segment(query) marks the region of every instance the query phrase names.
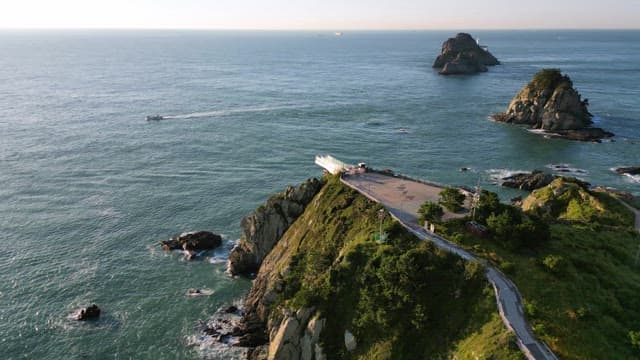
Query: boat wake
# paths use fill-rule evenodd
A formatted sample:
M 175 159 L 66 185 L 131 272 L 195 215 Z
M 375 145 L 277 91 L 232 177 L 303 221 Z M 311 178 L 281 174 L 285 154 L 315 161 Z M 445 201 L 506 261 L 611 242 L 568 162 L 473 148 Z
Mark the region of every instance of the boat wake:
M 256 113 L 276 111 L 284 110 L 299 109 L 301 106 L 273 106 L 269 107 L 252 107 L 244 108 L 228 109 L 209 111 L 189 113 L 188 114 L 168 115 L 162 116 L 163 119 L 187 119 L 206 118 L 226 116 L 235 114 L 250 113 Z

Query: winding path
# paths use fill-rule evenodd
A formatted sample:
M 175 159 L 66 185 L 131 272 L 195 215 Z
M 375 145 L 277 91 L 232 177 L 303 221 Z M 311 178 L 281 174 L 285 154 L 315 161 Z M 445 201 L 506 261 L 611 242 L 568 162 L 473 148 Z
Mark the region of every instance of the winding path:
M 437 197 L 442 188 L 436 185 L 373 172 L 345 174 L 341 177 L 341 182 L 359 192 L 373 201 L 382 204 L 396 220 L 412 233 L 421 239 L 433 242 L 436 246 L 470 261 L 474 260 L 485 264 L 487 278 L 494 288 L 499 312 L 506 326 L 515 333 L 519 347 L 527 358 L 531 360 L 545 360 L 550 359 L 557 360 L 557 358 L 546 344 L 536 339 L 524 315 L 521 297 L 515 285 L 500 271 L 483 260 L 476 257 L 453 243 L 426 230 L 418 224 L 417 210 L 427 200 L 437 201 Z M 445 218 L 459 217 L 464 215 L 446 213 Z

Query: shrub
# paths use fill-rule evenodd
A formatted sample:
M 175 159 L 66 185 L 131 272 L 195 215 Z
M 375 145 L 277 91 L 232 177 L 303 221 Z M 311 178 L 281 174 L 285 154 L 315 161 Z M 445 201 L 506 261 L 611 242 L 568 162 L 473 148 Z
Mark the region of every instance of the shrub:
M 427 221 L 435 223 L 441 222 L 444 212 L 441 206 L 431 201 L 426 201 L 420 208 L 418 212 L 419 218 L 421 224 Z
M 558 255 L 547 255 L 543 260 L 543 264 L 550 272 L 557 273 L 561 272 L 563 270 L 565 263 L 565 261 L 563 257 Z
M 631 331 L 628 333 L 629 339 L 631 344 L 635 349 L 640 350 L 640 331 Z
M 515 273 L 516 267 L 514 263 L 512 262 L 505 261 L 500 264 L 500 269 L 506 274 L 507 274 L 511 275 Z
M 462 205 L 465 199 L 465 195 L 455 188 L 448 187 L 440 192 L 439 197 L 439 203 L 447 209 L 453 212 L 461 211 Z
M 492 233 L 494 238 L 504 246 L 511 249 L 519 249 L 525 247 L 531 248 L 547 242 L 551 238 L 549 227 L 546 223 L 536 217 L 528 216 L 521 213 L 518 209 L 508 206 L 503 206 L 503 211 L 499 214 L 492 213 L 486 220 L 487 226 Z

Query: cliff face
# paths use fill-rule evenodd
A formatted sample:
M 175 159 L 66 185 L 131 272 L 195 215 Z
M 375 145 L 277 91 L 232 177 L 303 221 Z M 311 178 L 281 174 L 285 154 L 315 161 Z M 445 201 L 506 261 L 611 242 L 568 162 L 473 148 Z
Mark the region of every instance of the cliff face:
M 528 125 L 532 128 L 548 131 L 570 139 L 579 140 L 592 140 L 614 135 L 597 128 L 591 128 L 592 116 L 587 109 L 588 100 L 582 100 L 580 94 L 573 88 L 573 84 L 569 77 L 560 73 L 558 69 L 545 69 L 535 74 L 531 82 L 520 90 L 516 96 L 511 100 L 506 112 L 494 115 L 493 118 L 498 121 L 516 124 Z
M 443 43 L 441 53 L 436 59 L 433 65 L 434 68 L 443 68 L 439 73 L 445 75 L 454 74 L 468 74 L 487 71 L 487 66 L 493 66 L 501 63 L 489 52 L 480 47 L 474 39 L 468 33 L 458 33 L 455 38 L 450 38 Z
M 228 271 L 232 274 L 247 274 L 256 273 L 265 256 L 269 253 L 275 244 L 289 227 L 303 212 L 306 206 L 320 189 L 322 185 L 320 181 L 314 178 L 297 187 L 289 187 L 282 193 L 277 194 L 268 199 L 265 205 L 261 206 L 250 215 L 242 219 L 241 223 L 242 235 L 238 245 L 231 251 L 228 263 Z
M 514 338 L 504 327 L 497 313 L 495 300 L 479 265 L 464 262 L 452 255 L 438 251 L 429 244 L 419 240 L 388 218 L 382 224 L 390 238 L 386 244 L 376 243 L 373 235 L 378 227 L 378 206 L 340 183 L 338 178 L 331 178 L 266 256 L 245 302 L 243 322 L 245 345 L 253 346 L 250 357 L 254 359 L 321 359 L 461 357 L 478 351 L 478 343 L 482 344 L 482 355 L 518 360 L 522 357 L 513 343 Z

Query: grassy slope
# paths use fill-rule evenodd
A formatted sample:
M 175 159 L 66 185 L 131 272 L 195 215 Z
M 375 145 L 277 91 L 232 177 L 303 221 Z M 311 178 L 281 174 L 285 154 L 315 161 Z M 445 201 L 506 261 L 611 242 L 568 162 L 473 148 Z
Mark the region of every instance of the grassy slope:
M 454 229 L 449 229 L 451 236 L 466 247 L 499 265 L 514 281 L 525 299 L 528 314 L 537 335 L 547 342 L 562 359 L 629 359 L 640 358 L 640 352 L 630 344 L 628 332 L 640 330 L 640 266 L 634 266 L 634 257 L 640 244 L 640 235 L 631 228 L 629 214 L 605 194 L 591 194 L 608 207 L 605 213 L 586 207 L 579 214 L 587 214 L 590 221 L 570 224 L 558 223 L 551 225 L 551 241 L 539 248 L 516 251 L 506 249 L 490 239 L 483 239 L 467 235 L 453 235 Z M 559 260 L 555 266 L 545 265 L 544 260 L 552 256 Z M 560 218 L 572 217 L 571 212 L 561 211 Z
M 408 233 L 400 226 L 387 218 L 383 225 L 390 237 L 388 244 L 378 244 L 372 238 L 378 227 L 377 213 L 380 207 L 340 183 L 338 179 L 332 177 L 303 214 L 283 237 L 288 253 L 280 269 L 285 274 L 284 291 L 278 301 L 279 305 L 295 309 L 305 306 L 315 306 L 328 321 L 322 337 L 325 352 L 331 358 L 354 359 L 435 359 L 455 356 L 459 359 L 521 359 L 522 355 L 515 345 L 513 336 L 503 325 L 497 313 L 494 295 L 477 264 L 467 264 L 453 256 L 439 251 Z M 343 335 L 346 329 L 352 330 L 358 341 L 358 348 L 353 354 L 345 351 Z

